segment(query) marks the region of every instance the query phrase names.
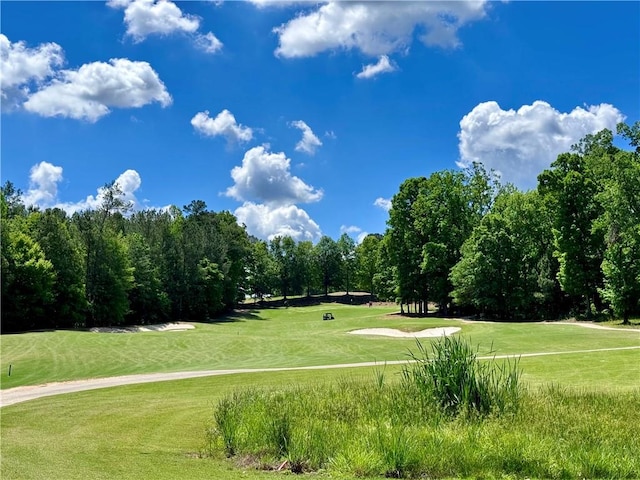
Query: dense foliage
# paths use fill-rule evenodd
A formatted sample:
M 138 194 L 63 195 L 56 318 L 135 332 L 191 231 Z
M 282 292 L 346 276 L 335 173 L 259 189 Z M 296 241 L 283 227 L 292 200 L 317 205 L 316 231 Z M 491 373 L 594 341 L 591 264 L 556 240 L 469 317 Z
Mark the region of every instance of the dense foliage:
M 421 312 L 426 304 L 433 301 L 444 314 L 452 308 L 505 319 L 520 319 L 548 317 L 570 314 L 590 316 L 608 311 L 628 322 L 630 315 L 640 313 L 640 122 L 631 127 L 624 124 L 618 126 L 618 134 L 636 148 L 633 152 L 615 146 L 612 131 L 606 130 L 586 137 L 568 153 L 561 154 L 549 169 L 540 174 L 537 189 L 522 193 L 512 186 L 499 184 L 478 165 L 468 172 L 436 172 L 428 178 L 412 178 L 404 182 L 392 201 L 388 232 L 388 260 L 393 272 L 397 299 Z
M 632 126 L 620 124 L 617 131 L 635 150 L 627 151 L 614 145 L 614 135 L 607 130 L 586 137 L 540 175 L 537 189 L 525 193 L 499 182 L 497 176 L 477 164 L 465 171 L 438 171 L 427 177 L 406 179 L 392 200 L 386 233 L 367 235 L 358 245 L 345 233 L 337 241 L 325 235 L 316 243 L 278 236 L 267 241 L 251 237 L 230 212 L 211 212 L 200 199 L 178 209 L 132 211 L 118 185 L 112 182 L 100 189 L 101 207 L 69 215 L 56 207 L 42 211 L 22 204 L 22 194 L 6 181 L 1 194 L 2 290 L 2 331 L 154 322 L 180 319 L 201 320 L 217 316 L 247 298 L 259 300 L 270 295 L 292 296 L 325 294 L 335 291 L 366 291 L 419 313 L 426 313 L 432 303 L 444 314 L 465 311 L 506 319 L 524 319 L 572 314 L 589 315 L 607 311 L 627 320 L 640 310 L 640 122 Z

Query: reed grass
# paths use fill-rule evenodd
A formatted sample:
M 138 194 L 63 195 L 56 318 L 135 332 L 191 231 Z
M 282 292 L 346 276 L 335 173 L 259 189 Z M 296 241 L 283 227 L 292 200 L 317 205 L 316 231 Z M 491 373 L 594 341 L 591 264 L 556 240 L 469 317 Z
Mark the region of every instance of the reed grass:
M 418 344 L 418 353 L 411 356 L 416 361 L 388 379 L 381 369 L 369 380 L 340 379 L 336 381 L 275 389 L 271 388 L 239 390 L 219 401 L 211 430 L 211 455 L 220 450 L 239 458 L 252 458 L 254 466 L 261 468 L 286 467 L 293 472 L 326 471 L 353 477 L 506 478 L 640 478 L 640 443 L 636 430 L 640 417 L 637 408 L 640 390 L 614 393 L 585 391 L 554 386 L 527 390 L 520 385 L 517 363 L 480 362 L 467 341 L 442 339 L 427 350 Z

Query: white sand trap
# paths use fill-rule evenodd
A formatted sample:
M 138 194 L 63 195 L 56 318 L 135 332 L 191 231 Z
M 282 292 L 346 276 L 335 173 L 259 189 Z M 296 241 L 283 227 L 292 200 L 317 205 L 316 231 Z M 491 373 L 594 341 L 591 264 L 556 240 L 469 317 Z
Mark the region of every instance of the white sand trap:
M 448 336 L 460 331 L 461 327 L 438 327 L 436 328 L 431 328 L 415 332 L 407 332 L 396 329 L 386 328 L 370 328 L 351 331 L 349 333 L 351 334 L 364 335 L 375 335 L 391 337 L 412 338 L 422 338 Z
M 157 331 L 158 332 L 179 331 L 183 331 L 196 328 L 194 325 L 186 323 L 165 323 L 165 324 L 119 327 L 100 327 L 92 328 L 90 332 L 103 333 L 124 333 L 147 332 Z

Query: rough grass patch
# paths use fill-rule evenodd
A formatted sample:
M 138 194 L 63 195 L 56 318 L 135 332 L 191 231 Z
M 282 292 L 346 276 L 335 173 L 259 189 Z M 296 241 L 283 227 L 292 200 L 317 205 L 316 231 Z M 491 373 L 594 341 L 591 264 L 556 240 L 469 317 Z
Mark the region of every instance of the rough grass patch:
M 460 413 L 487 415 L 495 412 L 502 413 L 517 410 L 521 391 L 518 360 L 509 361 L 499 364 L 492 362 L 480 362 L 477 358 L 477 350 L 473 349 L 468 341 L 461 337 L 445 337 L 431 344 L 431 353 L 420 341 L 416 341 L 418 352 L 409 354 L 413 362 L 403 368 L 402 372 L 405 383 L 416 387 L 419 393 L 426 399 L 435 401 L 446 414 L 456 415 Z

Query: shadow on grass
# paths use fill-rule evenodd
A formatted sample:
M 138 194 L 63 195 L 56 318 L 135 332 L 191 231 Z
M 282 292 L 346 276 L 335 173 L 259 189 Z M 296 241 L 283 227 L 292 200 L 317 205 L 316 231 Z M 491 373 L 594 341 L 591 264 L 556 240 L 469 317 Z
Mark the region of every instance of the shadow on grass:
M 201 321 L 201 323 L 213 324 L 224 323 L 231 323 L 248 321 L 255 320 L 259 320 L 264 321 L 266 319 L 260 315 L 258 310 L 253 308 L 251 309 L 241 308 L 243 309 L 237 309 L 223 316 L 217 318 L 213 318 L 205 321 Z
M 239 308 L 248 307 L 246 308 L 261 309 L 278 308 L 301 307 L 316 306 L 325 303 L 338 303 L 348 305 L 363 305 L 376 300 L 375 296 L 365 292 L 352 292 L 348 294 L 345 292 L 334 292 L 327 295 L 321 294 L 305 296 L 297 296 L 289 297 L 285 300 L 284 298 L 270 299 L 264 299 L 247 303 L 240 304 Z

